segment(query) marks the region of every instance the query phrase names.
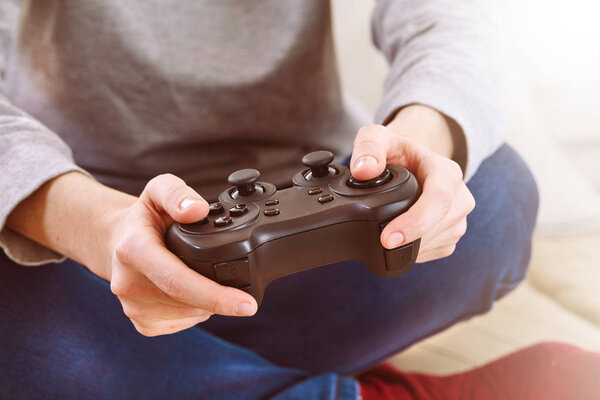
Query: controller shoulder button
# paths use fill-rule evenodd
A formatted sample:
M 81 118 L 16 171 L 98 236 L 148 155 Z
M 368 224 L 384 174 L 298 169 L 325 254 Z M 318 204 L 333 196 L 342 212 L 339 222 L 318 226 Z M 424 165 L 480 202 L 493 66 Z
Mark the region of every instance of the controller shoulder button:
M 215 264 L 213 264 L 215 275 L 217 282 L 223 285 L 236 287 L 237 288 L 242 288 L 250 285 L 249 265 L 247 257 L 243 259 L 236 260 Z

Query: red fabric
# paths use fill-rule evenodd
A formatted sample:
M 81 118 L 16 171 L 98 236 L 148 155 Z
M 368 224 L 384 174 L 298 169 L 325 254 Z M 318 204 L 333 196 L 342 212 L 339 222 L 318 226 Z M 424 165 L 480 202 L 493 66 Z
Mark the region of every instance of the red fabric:
M 446 376 L 437 376 L 426 374 L 403 372 L 388 364 L 381 365 L 358 376 L 361 386 L 361 393 L 364 400 L 406 400 L 410 399 L 427 400 L 431 399 L 490 400 L 502 399 L 523 400 L 600 400 L 600 353 L 587 352 L 574 346 L 558 343 L 543 343 L 529 347 L 467 372 Z

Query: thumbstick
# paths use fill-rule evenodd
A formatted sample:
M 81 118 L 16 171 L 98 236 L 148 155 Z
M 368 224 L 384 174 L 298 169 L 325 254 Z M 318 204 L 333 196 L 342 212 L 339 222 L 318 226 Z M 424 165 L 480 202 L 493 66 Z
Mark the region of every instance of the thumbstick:
M 330 174 L 329 164 L 334 160 L 334 156 L 331 152 L 327 151 L 316 151 L 305 155 L 302 159 L 302 164 L 309 168 L 313 178 L 321 178 L 326 176 Z
M 259 179 L 260 175 L 259 171 L 255 169 L 243 169 L 234 172 L 228 176 L 228 184 L 235 186 L 240 196 L 249 196 L 254 193 L 255 189 L 255 182 Z

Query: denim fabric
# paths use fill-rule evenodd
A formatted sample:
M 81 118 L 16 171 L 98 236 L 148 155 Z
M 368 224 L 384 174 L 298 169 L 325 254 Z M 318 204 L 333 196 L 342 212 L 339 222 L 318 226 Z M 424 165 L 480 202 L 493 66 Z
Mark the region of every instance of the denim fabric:
M 469 227 L 453 255 L 444 259 L 417 265 L 405 275 L 391 279 L 378 278 L 359 262 L 349 261 L 311 270 L 278 280 L 268 287 L 262 306 L 256 316 L 249 318 L 214 317 L 197 327 L 176 334 L 152 338 L 140 336 L 125 316 L 116 297 L 111 294 L 107 283 L 72 261 L 35 268 L 26 268 L 13 264 L 3 255 L 0 259 L 0 397 L 14 399 L 278 399 L 357 399 L 357 383 L 351 376 L 420 340 L 457 322 L 488 310 L 494 301 L 515 287 L 524 277 L 530 254 L 530 242 L 538 204 L 536 185 L 526 165 L 510 147 L 504 145 L 482 165 L 468 185 L 478 204 L 468 219 Z

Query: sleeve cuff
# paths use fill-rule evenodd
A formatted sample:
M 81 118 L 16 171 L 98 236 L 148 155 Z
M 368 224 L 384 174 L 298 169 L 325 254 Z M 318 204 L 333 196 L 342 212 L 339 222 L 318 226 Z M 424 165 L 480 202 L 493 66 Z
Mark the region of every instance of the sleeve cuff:
M 469 180 L 476 172 L 481 162 L 499 148 L 502 143 L 505 130 L 505 117 L 498 108 L 496 99 L 490 98 L 473 98 L 464 87 L 469 87 L 470 82 L 463 82 L 455 78 L 453 82 L 448 82 L 448 75 L 428 73 L 425 78 L 415 73 L 408 73 L 392 85 L 390 90 L 384 94 L 383 102 L 375 114 L 376 123 L 386 123 L 400 108 L 412 104 L 419 104 L 426 105 L 435 109 L 456 121 L 463 131 L 467 148 L 466 152 L 465 181 Z
M 23 134 L 18 144 L 13 143 L 6 147 L 10 150 L 0 154 L 0 162 L 3 166 L 3 176 L 0 180 L 0 246 L 11 260 L 22 265 L 30 266 L 62 261 L 65 257 L 42 245 L 13 231 L 5 226 L 7 217 L 18 204 L 29 196 L 46 182 L 67 172 L 77 171 L 90 176 L 87 172 L 76 165 L 70 157 L 70 151 L 67 147 L 44 141 L 32 140 L 31 135 Z

